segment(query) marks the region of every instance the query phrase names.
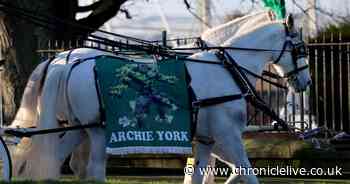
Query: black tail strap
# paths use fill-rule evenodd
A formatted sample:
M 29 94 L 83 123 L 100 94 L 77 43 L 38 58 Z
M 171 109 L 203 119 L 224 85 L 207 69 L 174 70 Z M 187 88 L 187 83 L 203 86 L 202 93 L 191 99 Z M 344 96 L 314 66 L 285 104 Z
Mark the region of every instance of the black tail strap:
M 12 135 L 18 137 L 31 137 L 37 135 L 41 135 L 55 133 L 59 133 L 68 131 L 79 130 L 90 128 L 103 128 L 104 126 L 100 123 L 90 123 L 92 124 L 80 125 L 72 126 L 55 128 L 51 129 L 32 130 L 28 129 L 20 129 L 22 128 L 16 129 L 5 129 L 4 132 L 5 134 Z

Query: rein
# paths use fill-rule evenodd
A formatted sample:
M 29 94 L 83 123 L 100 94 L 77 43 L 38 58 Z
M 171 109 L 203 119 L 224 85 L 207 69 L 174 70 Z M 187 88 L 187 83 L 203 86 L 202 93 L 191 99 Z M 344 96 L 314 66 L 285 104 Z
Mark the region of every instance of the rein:
M 175 50 L 173 51 L 180 50 L 180 51 L 187 50 L 237 50 L 248 51 L 265 52 L 281 52 L 283 51 L 288 52 L 292 52 L 292 50 L 285 50 L 271 49 L 255 48 L 237 47 L 211 47 L 206 46 L 202 47 L 198 47 L 182 48 L 172 48 L 168 50 Z
M 279 88 L 286 90 L 288 90 L 288 87 L 287 87 L 283 85 L 268 79 L 261 76 L 241 66 L 239 66 L 241 70 L 242 70 L 249 74 L 250 75 L 263 81 L 271 84 Z M 271 72 L 265 71 L 264 71 L 262 75 L 264 76 L 264 75 L 268 76 L 272 78 L 279 79 L 283 78 Z
M 273 85 L 284 90 L 285 90 L 289 89 L 285 86 L 271 80 L 264 77 L 263 76 L 267 76 L 276 79 L 280 79 L 284 78 L 284 77 L 279 76 L 273 73 L 268 71 L 264 71 L 262 75 L 264 75 L 262 76 L 261 76 L 239 65 L 236 67 L 238 67 L 245 72 L 250 75 L 254 77 L 264 81 Z M 222 65 L 222 63 L 220 62 L 206 60 L 202 60 L 187 58 L 182 58 L 190 62 L 201 63 L 205 64 L 209 64 Z

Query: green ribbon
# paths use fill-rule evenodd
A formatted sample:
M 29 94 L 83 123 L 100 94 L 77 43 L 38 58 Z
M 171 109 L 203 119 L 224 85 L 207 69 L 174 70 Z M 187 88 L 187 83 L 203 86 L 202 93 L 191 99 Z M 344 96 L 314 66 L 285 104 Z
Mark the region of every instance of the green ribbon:
M 282 19 L 285 18 L 286 14 L 285 1 L 283 0 L 263 0 L 263 1 L 265 5 L 265 7 L 267 7 L 274 11 L 278 19 Z

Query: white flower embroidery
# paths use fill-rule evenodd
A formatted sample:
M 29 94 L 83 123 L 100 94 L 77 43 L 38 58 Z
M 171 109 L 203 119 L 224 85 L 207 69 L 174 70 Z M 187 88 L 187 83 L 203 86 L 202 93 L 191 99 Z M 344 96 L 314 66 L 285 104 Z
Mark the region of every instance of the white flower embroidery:
M 155 119 L 154 120 L 158 122 L 161 122 L 162 120 L 159 115 L 156 115 Z
M 129 105 L 133 112 L 135 111 L 136 103 L 135 101 L 129 101 Z
M 174 118 L 172 115 L 165 114 L 167 115 L 165 115 L 166 121 L 170 124 L 171 124 Z
M 162 123 L 166 123 L 171 124 L 174 118 L 174 116 L 167 114 L 166 113 L 164 119 L 162 118 L 158 115 L 156 115 L 155 120 L 156 121 Z
M 132 121 L 130 120 L 125 116 L 123 116 L 123 117 L 118 119 L 118 122 L 120 126 L 121 124 L 123 128 L 127 127 L 128 125 L 129 127 Z
M 171 110 L 174 111 L 178 110 L 178 108 L 175 104 L 171 104 Z

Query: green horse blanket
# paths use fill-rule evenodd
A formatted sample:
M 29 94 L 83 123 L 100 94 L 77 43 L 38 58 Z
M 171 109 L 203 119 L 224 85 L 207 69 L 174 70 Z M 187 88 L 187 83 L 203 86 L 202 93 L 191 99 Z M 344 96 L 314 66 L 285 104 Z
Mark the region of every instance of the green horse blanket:
M 116 57 L 104 56 L 97 59 L 95 68 L 102 105 L 105 111 L 106 119 L 106 135 L 107 153 L 119 155 L 128 154 L 192 154 L 190 128 L 191 114 L 187 87 L 185 65 L 183 61 L 172 59 L 164 60 L 155 63 L 149 62 L 138 62 Z

